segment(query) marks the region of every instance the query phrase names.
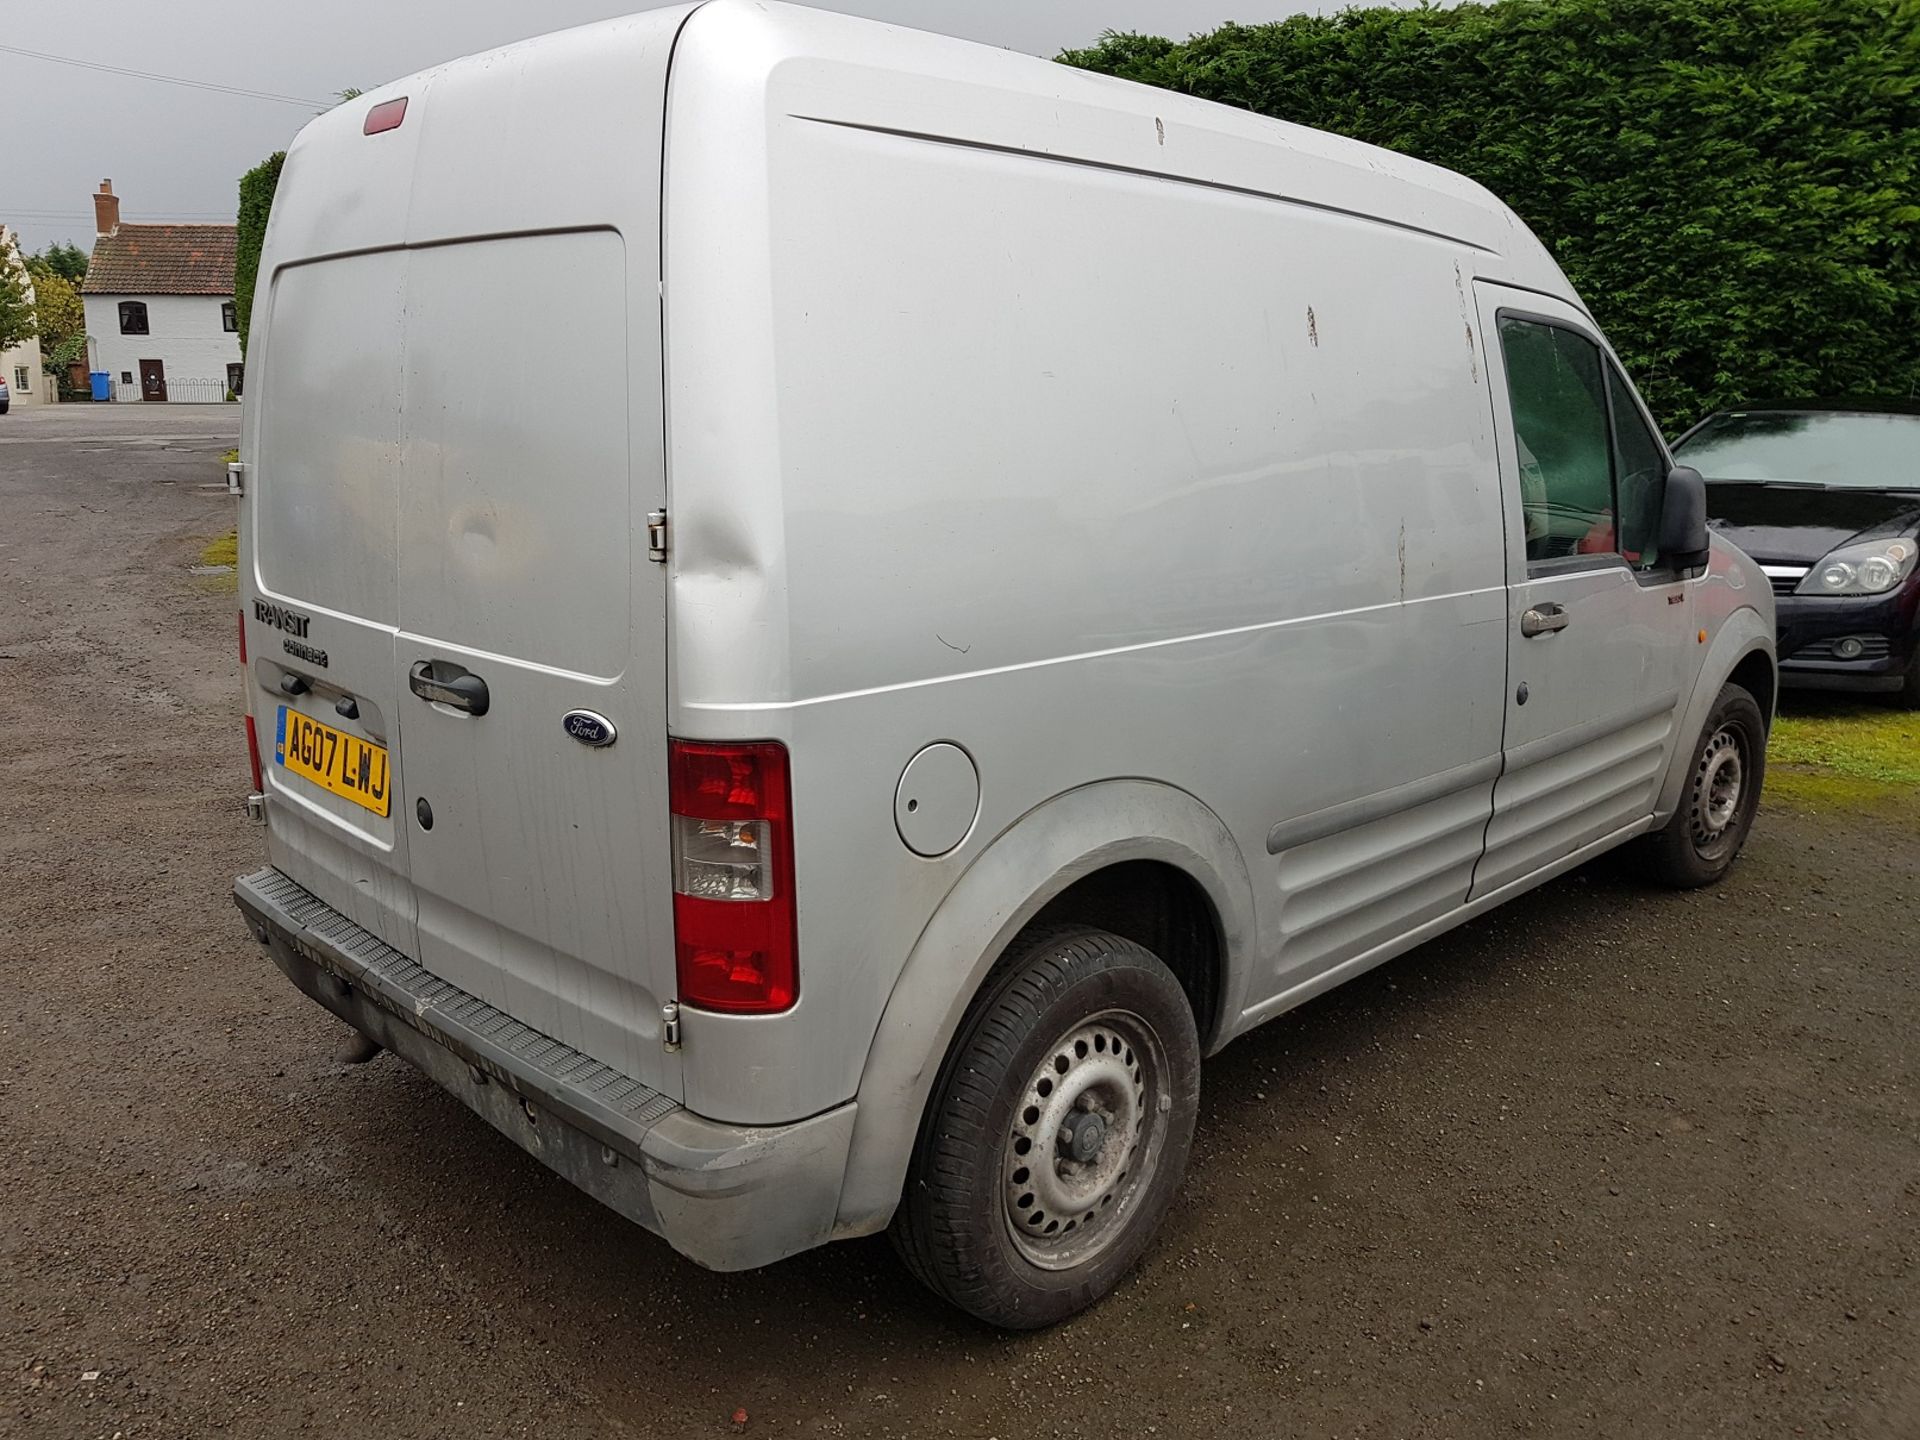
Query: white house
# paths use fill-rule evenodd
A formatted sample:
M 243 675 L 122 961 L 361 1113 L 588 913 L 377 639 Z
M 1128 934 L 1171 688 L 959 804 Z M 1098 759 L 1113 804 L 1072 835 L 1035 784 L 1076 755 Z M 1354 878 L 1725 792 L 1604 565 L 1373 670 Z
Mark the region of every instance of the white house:
M 119 218 L 119 201 L 107 179 L 94 197 L 97 233 L 82 290 L 91 370 L 110 374 L 115 400 L 220 402 L 241 392 L 242 372 L 234 291 L 236 227 L 216 224 L 122 224 Z
M 41 365 L 42 352 L 38 338 L 33 338 L 0 350 L 0 376 L 9 386 L 11 405 L 30 406 L 43 402 L 49 387 Z M 0 264 L 14 270 L 23 283 L 25 300 L 31 305 L 35 298 L 31 277 L 27 274 L 14 232 L 0 224 Z

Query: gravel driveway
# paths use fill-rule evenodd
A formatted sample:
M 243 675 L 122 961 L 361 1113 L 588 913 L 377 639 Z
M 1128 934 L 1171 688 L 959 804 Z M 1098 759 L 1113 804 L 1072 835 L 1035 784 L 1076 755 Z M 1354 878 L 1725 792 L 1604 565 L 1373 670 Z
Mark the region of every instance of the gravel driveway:
M 1568 877 L 1241 1040 L 1206 1067 L 1199 1139 L 1185 1196 L 1140 1272 L 1093 1314 L 1049 1333 L 1013 1339 L 982 1331 L 917 1291 L 878 1239 L 837 1246 L 753 1275 L 711 1276 L 573 1191 L 391 1056 L 355 1069 L 330 1062 L 342 1027 L 294 991 L 248 939 L 227 888 L 263 851 L 239 808 L 246 787 L 231 594 L 188 568 L 233 518 L 218 464 L 238 428 L 236 407 L 76 407 L 0 418 L 0 1302 L 0 1434 L 29 1436 L 686 1435 L 758 1435 L 1071 1436 L 1920 1436 L 1920 973 L 1913 920 L 1920 834 L 1897 820 L 1769 807 L 1731 880 L 1705 894 L 1649 894 L 1605 865 Z

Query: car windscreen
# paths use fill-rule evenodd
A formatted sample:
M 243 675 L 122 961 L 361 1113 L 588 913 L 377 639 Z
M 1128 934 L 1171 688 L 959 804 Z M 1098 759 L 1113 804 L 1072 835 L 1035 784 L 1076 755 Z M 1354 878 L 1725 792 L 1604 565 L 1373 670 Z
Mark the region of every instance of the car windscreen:
M 1700 471 L 1709 481 L 1792 482 L 1841 488 L 1920 489 L 1920 415 L 1837 412 L 1752 411 L 1715 414 L 1675 449 L 1676 459 Z

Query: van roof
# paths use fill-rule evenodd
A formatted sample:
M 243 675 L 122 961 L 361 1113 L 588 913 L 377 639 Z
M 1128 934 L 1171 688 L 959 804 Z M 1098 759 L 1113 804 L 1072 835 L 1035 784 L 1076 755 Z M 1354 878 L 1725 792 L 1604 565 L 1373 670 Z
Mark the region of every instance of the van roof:
M 507 123 L 497 110 L 524 97 L 534 76 L 581 66 L 583 55 L 616 68 L 621 52 L 655 46 L 669 26 L 677 26 L 676 52 L 698 47 L 702 71 L 801 118 L 1191 183 L 1311 207 L 1449 240 L 1476 252 L 1475 273 L 1580 302 L 1548 252 L 1510 208 L 1481 185 L 1452 171 L 1359 141 L 991 46 L 775 0 L 708 0 L 694 5 L 599 22 L 455 60 L 383 86 L 310 122 L 289 154 L 292 164 L 309 144 L 356 145 L 366 109 L 406 94 L 414 108 L 404 123 L 415 130 L 439 104 L 471 107 L 486 94 L 495 112 L 468 120 L 485 128 Z M 295 235 L 290 224 L 281 233 L 294 253 L 323 253 L 356 245 Z M 579 136 L 574 117 L 555 117 L 548 142 L 563 147 Z M 487 228 L 504 232 L 560 222 L 516 213 Z M 416 194 L 409 207 L 409 241 L 428 220 Z M 579 93 L 568 104 L 619 103 Z M 604 128 L 590 138 L 597 157 L 608 136 Z M 495 196 L 521 212 L 520 197 Z
M 804 97 L 806 116 L 876 130 L 903 129 L 916 136 L 1197 183 L 1354 216 L 1465 244 L 1487 257 L 1480 274 L 1574 298 L 1570 285 L 1539 241 L 1505 203 L 1475 181 L 1424 161 L 1345 137 L 1016 52 L 776 0 L 706 0 L 691 17 L 678 43 L 702 48 L 706 68 L 719 59 L 740 81 L 780 89 L 788 100 Z

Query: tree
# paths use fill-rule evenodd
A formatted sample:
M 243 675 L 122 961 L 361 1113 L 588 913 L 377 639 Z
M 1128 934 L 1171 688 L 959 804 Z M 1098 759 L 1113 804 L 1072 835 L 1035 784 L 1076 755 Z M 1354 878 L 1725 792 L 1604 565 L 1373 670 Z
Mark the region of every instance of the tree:
M 275 153 L 242 176 L 239 183 L 239 201 L 236 230 L 235 296 L 239 341 L 243 358 L 246 350 L 251 312 L 257 280 L 260 257 L 272 203 L 285 159 L 285 151 Z
M 51 244 L 26 260 L 29 271 L 36 276 L 50 274 L 76 285 L 85 278 L 90 254 L 71 242 Z
M 1339 133 L 1434 162 L 1478 180 L 1513 207 L 1554 254 L 1622 354 L 1645 397 L 1672 430 L 1715 408 L 1758 398 L 1920 394 L 1920 12 L 1914 0 L 1504 0 L 1408 10 L 1367 8 L 1255 26 L 1229 25 L 1183 42 L 1116 33 L 1062 61 Z
M 33 304 L 28 297 L 28 278 L 9 239 L 4 241 L 4 248 L 0 248 L 0 350 L 13 346 L 35 337 L 39 332 Z
M 34 282 L 36 315 L 42 346 L 42 364 L 47 373 L 59 376 L 65 373 L 71 361 L 84 357 L 85 327 L 84 305 L 74 283 L 60 274 L 45 270 L 34 270 Z M 28 263 L 32 271 L 41 256 Z

